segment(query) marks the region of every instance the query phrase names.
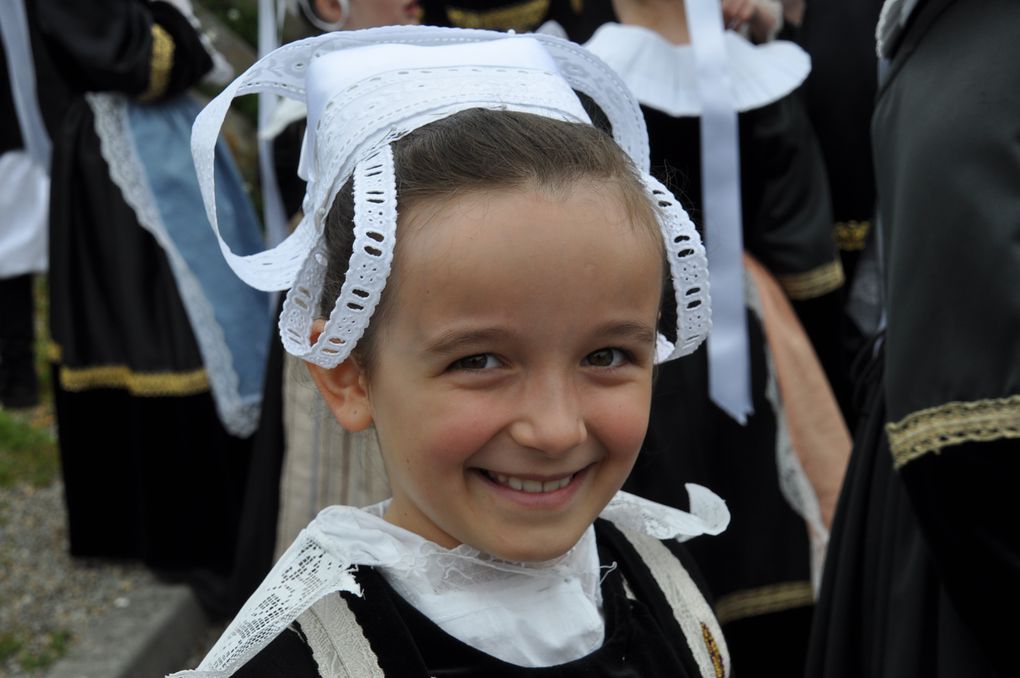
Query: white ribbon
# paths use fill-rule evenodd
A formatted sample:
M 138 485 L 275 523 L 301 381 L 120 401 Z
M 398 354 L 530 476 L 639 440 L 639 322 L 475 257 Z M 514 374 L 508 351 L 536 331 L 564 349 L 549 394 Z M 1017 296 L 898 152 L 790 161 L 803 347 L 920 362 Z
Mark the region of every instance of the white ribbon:
M 743 296 L 744 284 L 738 126 L 730 73 L 727 67 L 722 18 L 718 0 L 686 0 L 685 8 L 697 69 L 698 90 L 702 101 L 700 128 L 704 232 L 712 286 L 713 308 L 713 329 L 708 340 L 709 393 L 713 401 L 742 425 L 753 411 L 750 383 L 750 365 L 746 315 Z
M 275 170 L 272 138 L 263 138 L 262 132 L 266 129 L 278 102 L 276 96 L 269 92 L 260 92 L 258 96 L 258 124 L 259 138 L 258 142 L 259 164 L 263 203 L 263 219 L 266 230 L 266 241 L 272 247 L 283 241 L 287 234 L 286 229 L 287 218 L 280 194 Z M 259 58 L 278 48 L 277 19 L 274 0 L 259 0 L 259 25 L 258 40 Z
M 6 0 L 0 3 L 0 32 L 8 65 L 9 79 L 17 115 L 25 147 L 34 162 L 48 173 L 50 164 L 51 144 L 43 123 L 36 95 L 36 79 L 29 38 L 29 32 L 23 0 Z

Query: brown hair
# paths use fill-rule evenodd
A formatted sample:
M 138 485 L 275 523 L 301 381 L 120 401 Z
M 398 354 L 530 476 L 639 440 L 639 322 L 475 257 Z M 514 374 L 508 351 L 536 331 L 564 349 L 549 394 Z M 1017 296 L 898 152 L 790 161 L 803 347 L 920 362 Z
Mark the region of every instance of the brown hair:
M 652 204 L 630 159 L 608 134 L 588 124 L 563 122 L 533 114 L 475 108 L 466 110 L 424 126 L 392 143 L 397 189 L 401 211 L 427 200 L 444 200 L 475 191 L 539 186 L 548 191 L 567 190 L 580 180 L 599 180 L 617 183 L 632 223 L 649 229 L 659 247 L 663 247 Z M 339 192 L 326 218 L 324 235 L 329 264 L 320 301 L 320 313 L 324 318 L 330 314 L 340 291 L 353 246 L 353 188 L 350 179 Z M 364 370 L 371 365 L 372 335 L 386 311 L 391 282 L 377 307 L 372 322 L 353 353 Z

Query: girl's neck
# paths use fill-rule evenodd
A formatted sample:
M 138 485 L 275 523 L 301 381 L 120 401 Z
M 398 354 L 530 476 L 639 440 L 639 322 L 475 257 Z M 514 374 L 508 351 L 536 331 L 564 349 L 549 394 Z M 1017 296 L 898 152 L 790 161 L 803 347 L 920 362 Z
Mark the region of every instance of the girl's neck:
M 613 9 L 619 22 L 623 24 L 640 26 L 653 31 L 669 42 L 679 45 L 689 44 L 690 40 L 684 8 L 683 0 L 612 0 Z

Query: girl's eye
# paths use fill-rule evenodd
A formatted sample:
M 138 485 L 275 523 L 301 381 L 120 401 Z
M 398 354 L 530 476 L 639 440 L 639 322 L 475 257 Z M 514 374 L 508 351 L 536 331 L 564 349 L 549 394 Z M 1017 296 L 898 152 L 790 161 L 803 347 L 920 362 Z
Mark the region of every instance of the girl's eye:
M 623 350 L 616 348 L 605 348 L 593 352 L 587 355 L 584 362 L 590 366 L 606 368 L 611 367 L 617 367 L 627 362 L 628 356 Z
M 478 354 L 462 358 L 452 363 L 449 369 L 462 370 L 477 370 L 492 369 L 500 366 L 499 360 L 492 354 L 486 353 L 484 354 Z

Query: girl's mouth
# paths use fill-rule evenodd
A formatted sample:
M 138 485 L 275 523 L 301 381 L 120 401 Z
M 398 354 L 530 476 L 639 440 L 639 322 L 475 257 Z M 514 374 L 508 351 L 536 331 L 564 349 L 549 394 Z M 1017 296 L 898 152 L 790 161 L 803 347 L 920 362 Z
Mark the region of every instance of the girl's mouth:
M 484 469 L 482 473 L 492 481 L 500 485 L 508 487 L 514 490 L 532 494 L 548 493 L 557 491 L 569 485 L 578 473 L 573 473 L 560 478 L 545 480 L 530 479 L 496 473 Z

